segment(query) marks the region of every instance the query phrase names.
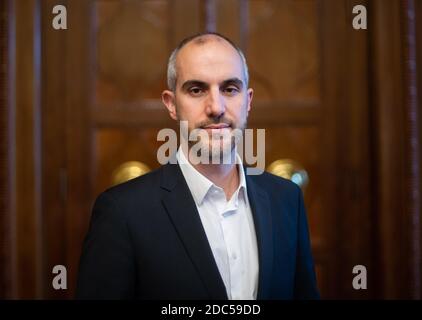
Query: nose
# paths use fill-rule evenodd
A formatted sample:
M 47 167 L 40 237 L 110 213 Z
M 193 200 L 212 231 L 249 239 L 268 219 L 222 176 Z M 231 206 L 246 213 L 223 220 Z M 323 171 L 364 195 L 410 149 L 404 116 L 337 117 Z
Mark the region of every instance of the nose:
M 206 112 L 208 116 L 214 118 L 218 118 L 224 115 L 226 107 L 225 103 L 225 99 L 218 88 L 210 90 L 208 98 L 206 102 Z

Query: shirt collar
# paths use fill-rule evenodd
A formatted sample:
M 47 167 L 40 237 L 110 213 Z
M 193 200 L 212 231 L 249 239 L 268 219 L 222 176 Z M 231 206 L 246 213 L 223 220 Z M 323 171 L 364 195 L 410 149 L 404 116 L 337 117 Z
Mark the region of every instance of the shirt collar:
M 179 148 L 176 157 L 179 165 L 194 199 L 197 206 L 201 205 L 210 188 L 214 187 L 220 189 L 220 188 L 194 168 L 192 164 L 188 160 L 180 146 Z M 236 151 L 236 163 L 239 171 L 239 185 L 233 196 L 235 196 L 235 201 L 236 207 L 238 204 L 239 193 L 243 192 L 243 196 L 246 201 L 247 197 L 247 189 L 245 175 L 240 155 Z

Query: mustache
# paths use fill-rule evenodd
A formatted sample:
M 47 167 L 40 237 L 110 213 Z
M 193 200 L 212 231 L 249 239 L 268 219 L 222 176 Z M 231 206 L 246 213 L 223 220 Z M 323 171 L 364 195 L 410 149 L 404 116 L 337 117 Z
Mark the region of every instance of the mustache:
M 210 125 L 223 124 L 223 123 L 228 125 L 231 127 L 233 127 L 233 123 L 230 119 L 223 117 L 222 118 L 218 118 L 210 119 L 203 121 L 199 123 L 194 127 L 199 128 L 203 128 Z

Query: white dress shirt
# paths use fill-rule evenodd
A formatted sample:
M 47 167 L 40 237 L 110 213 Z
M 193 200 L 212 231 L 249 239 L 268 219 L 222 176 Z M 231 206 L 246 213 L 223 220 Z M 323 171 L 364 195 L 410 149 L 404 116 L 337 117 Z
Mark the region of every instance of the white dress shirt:
M 228 202 L 224 190 L 217 186 L 193 167 L 188 161 L 180 147 L 176 156 L 180 167 L 189 188 L 193 196 L 215 260 L 225 286 L 228 298 L 232 300 L 249 300 L 256 299 L 257 295 L 259 266 L 257 244 L 253 218 L 248 197 L 244 170 L 238 153 L 236 159 L 240 182 L 237 189 Z

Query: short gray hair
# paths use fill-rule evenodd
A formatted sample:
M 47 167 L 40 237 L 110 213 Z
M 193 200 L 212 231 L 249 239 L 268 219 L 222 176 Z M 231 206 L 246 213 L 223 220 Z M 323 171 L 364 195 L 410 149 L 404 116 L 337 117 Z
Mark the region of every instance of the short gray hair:
M 176 48 L 172 52 L 168 61 L 167 72 L 167 83 L 168 87 L 171 91 L 175 92 L 176 88 L 177 78 L 176 62 L 177 56 L 179 52 L 185 45 L 194 40 L 201 44 L 207 41 L 203 38 L 207 36 L 212 35 L 222 38 L 227 41 L 238 53 L 241 58 L 243 66 L 244 74 L 244 78 L 246 87 L 248 86 L 249 78 L 248 68 L 247 64 L 246 59 L 241 49 L 228 38 L 218 33 L 214 32 L 204 32 L 186 38 L 182 40 Z

